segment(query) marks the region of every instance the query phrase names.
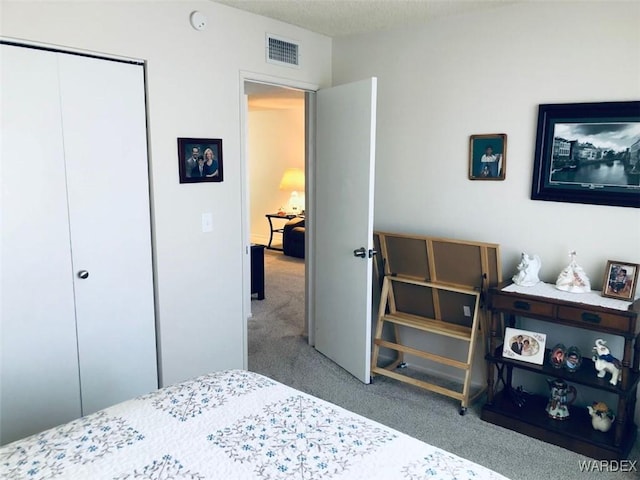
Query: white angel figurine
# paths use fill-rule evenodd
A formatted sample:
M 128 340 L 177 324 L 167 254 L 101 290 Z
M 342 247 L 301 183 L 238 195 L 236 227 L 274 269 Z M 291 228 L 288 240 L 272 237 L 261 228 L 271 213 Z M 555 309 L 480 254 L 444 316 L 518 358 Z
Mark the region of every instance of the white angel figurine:
M 514 284 L 521 286 L 533 286 L 539 283 L 540 281 L 538 274 L 541 267 L 541 258 L 536 254 L 532 257 L 528 256 L 524 251 L 521 255 L 521 260 L 517 267 L 518 273 L 511 278 Z
M 561 271 L 556 282 L 556 287 L 557 289 L 573 293 L 586 293 L 591 291 L 590 280 L 582 268 L 575 261 L 576 252 L 571 250 L 570 255 L 571 260 L 568 266 Z

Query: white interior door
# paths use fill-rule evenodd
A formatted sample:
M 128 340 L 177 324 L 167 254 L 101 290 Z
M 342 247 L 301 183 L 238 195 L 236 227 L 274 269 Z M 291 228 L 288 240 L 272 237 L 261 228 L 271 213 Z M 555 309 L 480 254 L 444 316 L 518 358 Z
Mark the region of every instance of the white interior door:
M 372 284 L 372 262 L 369 253 L 373 248 L 373 207 L 375 152 L 376 101 L 377 79 L 374 78 L 318 91 L 317 96 L 316 156 L 314 219 L 315 313 L 314 324 L 316 349 L 337 363 L 363 382 L 370 383 Z M 355 256 L 354 251 L 363 248 L 364 258 Z
M 76 308 L 82 408 L 84 415 L 121 401 L 157 388 L 157 367 L 152 267 L 144 79 L 144 71 L 142 65 L 60 54 L 61 97 Z M 86 279 L 79 278 L 79 271 L 89 272 Z
M 1 131 L 0 180 L 2 197 L 0 215 L 1 245 L 0 268 L 0 445 L 71 420 L 81 415 L 79 389 L 78 365 L 67 207 L 56 53 L 0 44 L 1 98 Z

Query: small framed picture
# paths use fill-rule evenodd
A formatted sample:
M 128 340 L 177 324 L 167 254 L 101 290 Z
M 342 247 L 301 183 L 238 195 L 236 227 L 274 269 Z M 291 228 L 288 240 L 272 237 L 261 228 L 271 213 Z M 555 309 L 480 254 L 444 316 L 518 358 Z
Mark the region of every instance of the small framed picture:
M 507 134 L 482 134 L 478 135 L 471 135 L 470 140 L 469 175 L 469 180 L 504 180 L 506 173 L 506 158 L 507 138 Z
M 222 139 L 178 138 L 178 149 L 179 173 L 180 183 L 223 182 L 223 170 Z
M 544 362 L 546 335 L 541 333 L 534 332 L 507 327 L 505 331 L 503 351 L 503 357 L 535 364 L 542 365 Z
M 564 363 L 564 368 L 569 372 L 573 372 L 577 371 L 580 367 L 582 363 L 582 356 L 580 351 L 578 347 L 574 346 L 570 346 L 567 351 L 565 356 Z
M 558 369 L 562 368 L 565 366 L 567 355 L 567 351 L 565 346 L 561 343 L 554 346 L 551 350 L 549 356 L 549 362 L 552 367 Z
M 640 265 L 632 263 L 615 261 L 609 260 L 606 267 L 602 293 L 603 296 L 629 301 L 633 301 L 635 297 L 635 293 L 637 285 L 638 275 Z

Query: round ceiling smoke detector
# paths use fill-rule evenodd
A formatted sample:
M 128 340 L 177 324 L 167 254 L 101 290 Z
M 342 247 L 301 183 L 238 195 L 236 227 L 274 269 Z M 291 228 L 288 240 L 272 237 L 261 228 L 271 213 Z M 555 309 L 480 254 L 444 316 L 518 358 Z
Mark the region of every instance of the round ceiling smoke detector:
M 205 29 L 207 21 L 207 19 L 205 15 L 198 11 L 193 11 L 190 16 L 190 23 L 192 27 L 196 30 L 201 31 Z

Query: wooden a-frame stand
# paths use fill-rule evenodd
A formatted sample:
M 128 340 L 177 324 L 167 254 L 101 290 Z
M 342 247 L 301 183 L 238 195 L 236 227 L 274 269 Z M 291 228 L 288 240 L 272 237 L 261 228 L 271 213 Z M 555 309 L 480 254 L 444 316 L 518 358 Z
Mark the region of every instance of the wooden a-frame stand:
M 375 333 L 372 360 L 372 373 L 385 376 L 454 398 L 461 401 L 460 413 L 464 414 L 468 406 L 485 391 L 486 386 L 471 394 L 471 377 L 475 347 L 480 338 L 485 354 L 487 340 L 481 333 L 488 332 L 488 317 L 483 303 L 488 287 L 498 284 L 501 280 L 501 269 L 499 263 L 499 246 L 495 244 L 391 233 L 374 232 L 374 242 L 379 253 L 375 264 L 381 286 L 381 296 Z M 463 390 L 459 391 L 399 373 L 399 367 L 405 366 L 405 354 L 411 355 L 463 371 Z M 419 332 L 461 340 L 466 347 L 466 358 L 460 359 L 415 348 L 401 342 L 402 334 L 408 331 Z M 390 365 L 378 366 L 381 347 L 396 351 L 396 359 Z M 394 341 L 384 338 L 384 324 L 392 326 Z

